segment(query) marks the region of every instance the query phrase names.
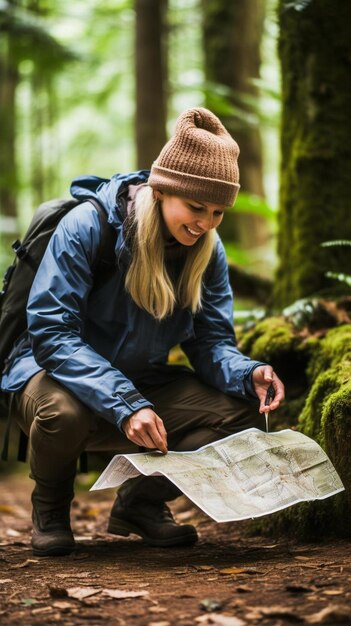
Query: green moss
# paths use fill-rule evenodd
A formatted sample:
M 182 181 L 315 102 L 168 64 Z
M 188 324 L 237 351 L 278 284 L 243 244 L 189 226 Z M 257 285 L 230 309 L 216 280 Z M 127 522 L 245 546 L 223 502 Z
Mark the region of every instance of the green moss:
M 324 339 L 318 342 L 317 347 L 314 351 L 307 371 L 309 378 L 313 382 L 320 373 L 324 372 L 326 368 L 333 368 L 346 359 L 351 363 L 351 325 L 345 323 L 345 325 L 334 328 L 328 332 Z
M 326 444 L 325 435 L 325 426 L 328 421 L 328 417 L 342 398 L 348 395 L 348 388 L 351 377 L 351 325 L 345 325 L 329 330 L 324 339 L 318 342 L 314 347 L 307 370 L 307 374 L 311 387 L 307 400 L 299 420 L 299 429 L 307 435 L 317 440 L 324 448 Z
M 306 401 L 298 421 L 298 429 L 308 436 L 316 440 L 325 450 L 335 467 L 345 487 L 345 492 L 324 501 L 307 503 L 291 507 L 255 523 L 255 530 L 266 533 L 282 533 L 297 536 L 301 539 L 317 539 L 328 535 L 351 536 L 350 518 L 351 514 L 351 465 L 350 461 L 351 451 L 351 325 L 344 325 L 328 331 L 324 339 L 310 341 L 307 350 L 309 357 L 307 384 L 309 389 Z
M 321 422 L 322 424 L 322 444 L 331 459 L 337 470 L 345 487 L 345 493 L 350 509 L 348 523 L 350 518 L 351 508 L 351 465 L 350 461 L 351 451 L 351 363 L 348 372 L 349 378 L 349 382 L 341 384 L 339 389 L 329 397 L 323 409 Z
M 291 350 L 297 345 L 298 341 L 292 324 L 288 322 L 282 317 L 270 317 L 256 324 L 255 328 L 244 335 L 240 343 L 240 349 L 245 353 L 250 354 L 251 358 L 270 362 L 278 357 L 280 359 L 282 353 L 286 353 Z

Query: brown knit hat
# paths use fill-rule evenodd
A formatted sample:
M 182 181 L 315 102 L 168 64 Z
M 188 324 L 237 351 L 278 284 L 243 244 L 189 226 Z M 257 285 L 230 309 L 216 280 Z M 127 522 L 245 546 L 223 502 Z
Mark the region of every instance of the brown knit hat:
M 217 117 L 210 111 L 204 108 L 194 108 L 186 111 L 178 118 L 174 135 L 163 148 L 160 154 L 152 166 L 148 183 L 152 188 L 172 194 L 203 202 L 208 202 L 225 206 L 233 205 L 240 187 L 239 182 L 239 171 L 237 161 L 239 153 L 239 147 Z

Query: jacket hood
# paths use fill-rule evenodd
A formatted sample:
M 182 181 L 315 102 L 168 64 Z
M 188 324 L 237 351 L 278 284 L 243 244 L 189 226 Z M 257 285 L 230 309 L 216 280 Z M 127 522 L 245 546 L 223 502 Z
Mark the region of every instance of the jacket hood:
M 121 223 L 122 218 L 121 213 L 121 197 L 127 189 L 129 185 L 135 185 L 147 182 L 150 173 L 149 170 L 140 170 L 127 174 L 116 174 L 110 179 L 101 178 L 96 176 L 83 176 L 75 178 L 72 182 L 70 189 L 71 195 L 75 198 L 81 201 L 88 200 L 92 198 L 96 199 L 105 209 L 108 216 L 108 222 L 117 228 Z

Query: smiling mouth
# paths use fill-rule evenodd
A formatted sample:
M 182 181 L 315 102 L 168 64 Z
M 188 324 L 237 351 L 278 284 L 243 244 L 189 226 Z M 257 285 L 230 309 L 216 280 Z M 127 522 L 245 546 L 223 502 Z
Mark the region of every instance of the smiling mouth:
M 203 233 L 201 232 L 195 231 L 191 229 L 187 226 L 185 226 L 186 231 L 192 236 L 194 237 L 198 237 Z

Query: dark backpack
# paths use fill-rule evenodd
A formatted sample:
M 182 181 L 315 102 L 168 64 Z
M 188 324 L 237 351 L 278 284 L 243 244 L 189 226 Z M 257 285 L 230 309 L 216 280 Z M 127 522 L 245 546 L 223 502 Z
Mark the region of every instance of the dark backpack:
M 3 281 L 3 288 L 0 294 L 0 377 L 6 367 L 8 357 L 15 343 L 27 329 L 26 308 L 29 294 L 35 275 L 51 237 L 62 217 L 79 204 L 86 201 L 56 199 L 46 202 L 40 205 L 36 211 L 22 242 L 18 240 L 13 243 L 12 247 L 16 255 L 14 262 L 5 273 Z M 101 229 L 100 247 L 94 264 L 92 268 L 94 275 L 94 286 L 105 281 L 115 265 L 115 251 L 116 233 L 112 226 L 108 224 L 106 213 L 100 204 L 94 199 L 88 199 L 98 210 Z M 0 410 L 1 414 L 8 412 L 10 394 L 0 392 Z

